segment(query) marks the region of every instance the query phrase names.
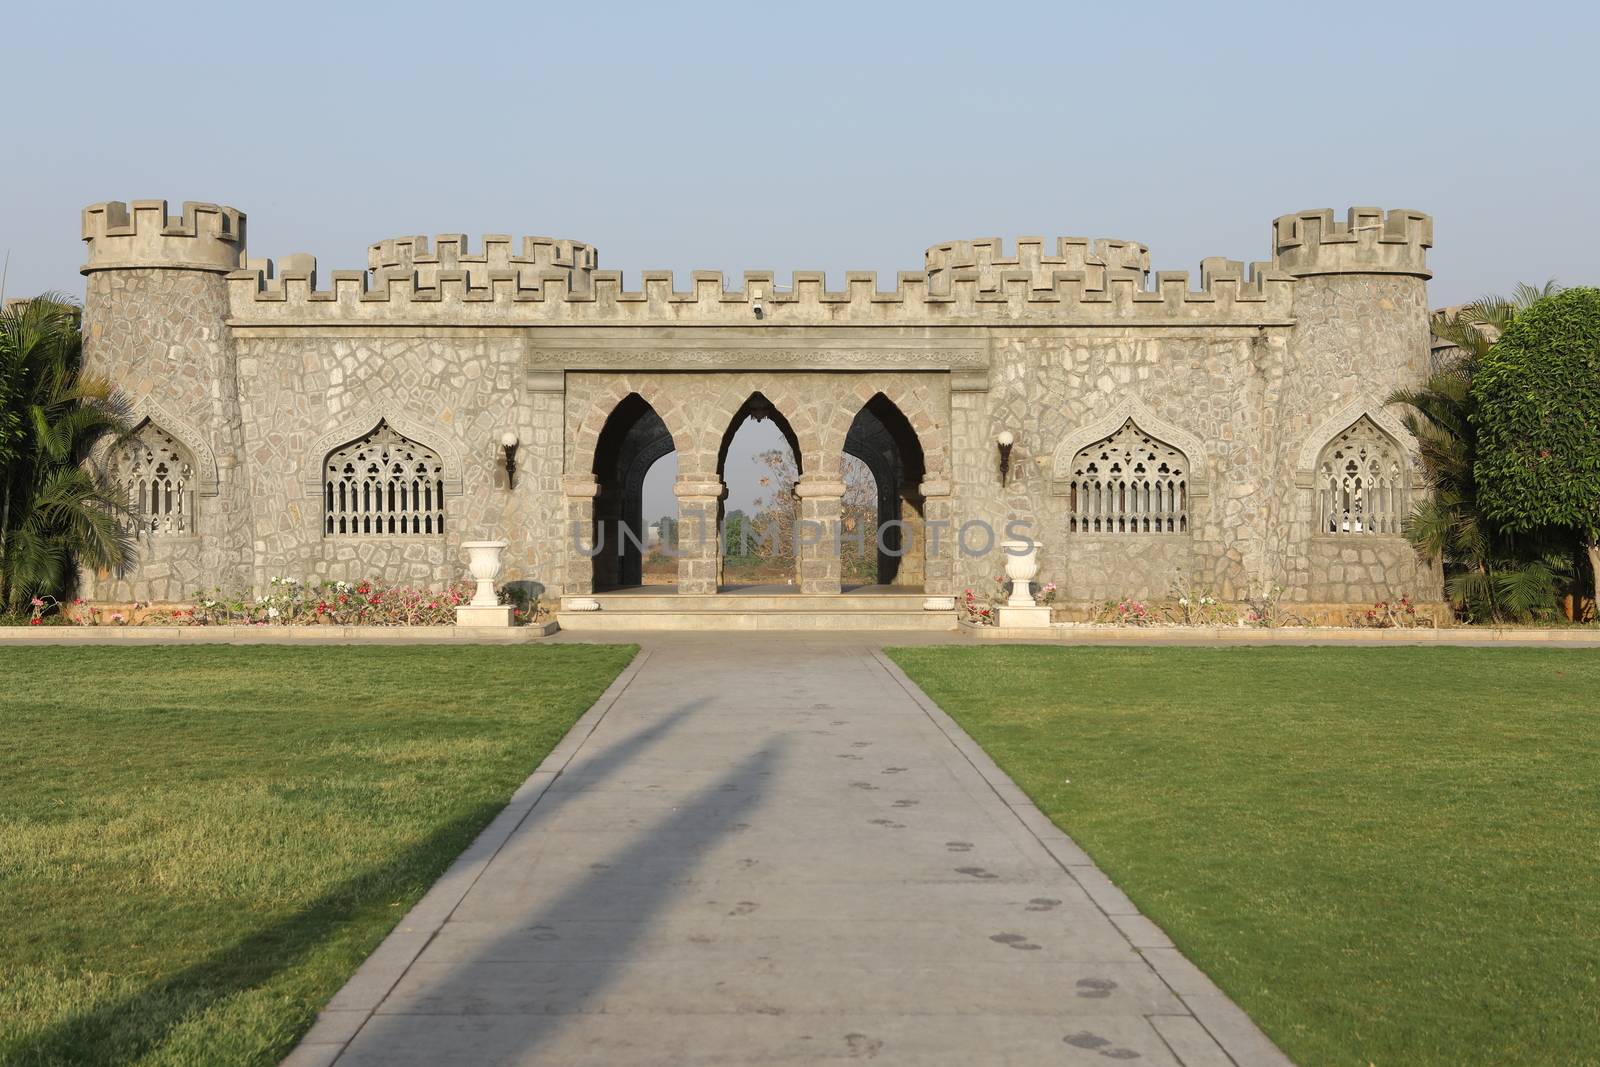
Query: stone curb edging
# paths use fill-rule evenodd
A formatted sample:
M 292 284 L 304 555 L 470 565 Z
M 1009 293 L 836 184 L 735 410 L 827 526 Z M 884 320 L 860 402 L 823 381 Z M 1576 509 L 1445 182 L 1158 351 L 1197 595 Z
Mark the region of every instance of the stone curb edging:
M 401 644 L 513 644 L 541 639 L 560 631 L 559 624 L 554 620 L 518 627 L 430 626 L 10 626 L 0 627 L 0 645 L 153 644 L 273 644 L 306 645 L 386 643 Z
M 511 797 L 504 808 L 428 890 L 321 1010 L 313 1025 L 283 1061 L 280 1067 L 328 1067 L 336 1060 L 443 925 L 514 832 L 534 810 L 535 806 L 650 658 L 649 650 L 641 650 L 561 739 Z
M 1212 1063 L 1220 1053 L 1240 1067 L 1294 1067 L 1292 1062 L 1221 989 L 1174 947 L 1170 939 L 1119 890 L 1070 837 L 1052 823 L 974 740 L 880 649 L 874 648 L 871 656 L 918 705 L 1039 842 L 1079 885 L 1194 1016 L 1150 1016 L 1151 1024 L 1183 1063 Z
M 1023 641 L 1068 644 L 1153 644 L 1176 643 L 1224 644 L 1415 644 L 1450 646 L 1543 644 L 1576 647 L 1600 647 L 1600 628 L 1495 628 L 1481 627 L 1411 628 L 1295 627 L 1268 628 L 1240 627 L 1100 627 L 1053 624 L 1049 630 L 978 626 L 961 623 L 961 632 L 980 641 Z

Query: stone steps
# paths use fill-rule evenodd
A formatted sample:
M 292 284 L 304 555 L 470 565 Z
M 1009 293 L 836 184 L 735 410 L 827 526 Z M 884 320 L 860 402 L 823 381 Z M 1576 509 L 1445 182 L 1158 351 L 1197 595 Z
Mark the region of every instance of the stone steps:
M 874 630 L 949 631 L 957 627 L 954 608 L 931 611 L 922 608 L 927 598 L 922 594 L 825 595 L 763 594 L 680 595 L 676 594 L 601 594 L 585 597 L 565 597 L 561 599 L 560 626 L 574 632 L 649 630 L 713 630 L 870 631 Z M 599 610 L 578 610 L 586 602 L 598 603 Z

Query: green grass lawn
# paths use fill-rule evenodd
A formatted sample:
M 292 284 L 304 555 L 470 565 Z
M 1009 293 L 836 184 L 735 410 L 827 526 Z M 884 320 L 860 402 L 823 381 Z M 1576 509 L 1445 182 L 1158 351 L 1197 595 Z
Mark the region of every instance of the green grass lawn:
M 29 648 L 0 650 L 0 1064 L 271 1064 L 287 1052 L 324 1002 L 469 842 L 633 655 L 633 648 L 575 645 L 535 647 L 256 647 Z
M 1382 648 L 1146 649 L 995 647 L 897 649 L 890 654 L 1149 915 L 1298 1062 L 1307 1065 L 1600 1064 L 1600 652 L 1580 651 Z

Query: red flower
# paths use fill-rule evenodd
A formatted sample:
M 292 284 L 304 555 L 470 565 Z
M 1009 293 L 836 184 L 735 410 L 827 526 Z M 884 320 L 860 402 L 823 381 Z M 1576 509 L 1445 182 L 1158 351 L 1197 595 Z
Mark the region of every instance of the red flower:
M 34 625 L 36 626 L 42 624 L 42 619 L 38 617 L 32 617 L 30 620 L 30 625 Z

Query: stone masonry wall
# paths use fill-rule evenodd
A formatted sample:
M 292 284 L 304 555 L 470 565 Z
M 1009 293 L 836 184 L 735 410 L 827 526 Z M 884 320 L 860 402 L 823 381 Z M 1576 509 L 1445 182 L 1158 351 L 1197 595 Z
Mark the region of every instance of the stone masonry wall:
M 524 533 L 537 525 L 532 511 L 541 485 L 547 493 L 551 485 L 548 418 L 540 425 L 540 406 L 522 403 L 520 343 L 506 337 L 325 336 L 239 337 L 239 374 L 250 491 L 261 504 L 254 527 L 253 583 L 259 589 L 275 575 L 307 579 L 371 579 L 436 587 L 466 577 L 462 540 L 503 538 L 511 542 L 504 559 L 504 580 L 531 579 L 555 567 L 556 561 L 541 557 L 541 544 Z M 366 434 L 381 420 L 442 456 L 447 485 L 444 535 L 364 537 L 325 536 L 321 465 L 328 451 Z M 506 429 L 515 429 L 540 467 L 508 492 L 499 441 Z
M 1276 498 L 1273 510 L 1286 519 L 1273 529 L 1272 572 L 1290 601 L 1367 604 L 1408 594 L 1414 599 L 1437 600 L 1442 598 L 1442 571 L 1418 556 L 1403 537 L 1388 535 L 1338 535 L 1316 532 L 1313 491 L 1310 484 L 1315 458 L 1327 442 L 1365 413 L 1402 441 L 1406 437 L 1384 402 L 1393 390 L 1423 381 L 1430 369 L 1425 285 L 1420 278 L 1383 275 L 1331 275 L 1302 279 L 1297 289 L 1296 324 L 1282 380 L 1282 440 L 1269 478 Z M 1412 469 L 1413 498 L 1422 490 Z
M 1063 601 L 1086 602 L 1128 596 L 1144 599 L 1163 596 L 1178 583 L 1209 587 L 1226 599 L 1242 597 L 1250 586 L 1252 553 L 1265 527 L 1267 504 L 1260 434 L 1265 380 L 1256 370 L 1261 334 L 1253 330 L 1165 333 L 1135 330 L 996 333 L 989 391 L 956 392 L 952 402 L 955 428 L 954 507 L 959 515 L 1001 525 L 1014 519 L 1030 522 L 1034 539 L 1041 541 L 1039 581 L 1059 583 Z M 1124 414 L 1142 429 L 1174 446 L 1191 437 L 1203 446 L 1187 448 L 1190 469 L 1189 534 L 1089 534 L 1068 532 L 1069 498 L 1057 490 L 1057 453 L 1083 426 Z M 958 587 L 987 588 L 1003 570 L 1002 560 L 958 556 Z M 995 436 L 1004 429 L 1015 435 L 1007 486 L 1001 489 Z
M 230 335 L 223 324 L 228 305 L 225 284 L 219 274 L 173 269 L 133 269 L 92 273 L 88 278 L 85 307 L 85 361 L 90 370 L 106 375 L 129 400 L 137 423 L 150 418 L 194 453 L 197 469 L 195 534 L 190 536 L 138 536 L 134 565 L 124 574 L 84 574 L 85 595 L 102 600 L 177 600 L 217 586 L 248 583 L 251 552 L 251 497 L 238 463 L 242 428 L 238 410 Z

